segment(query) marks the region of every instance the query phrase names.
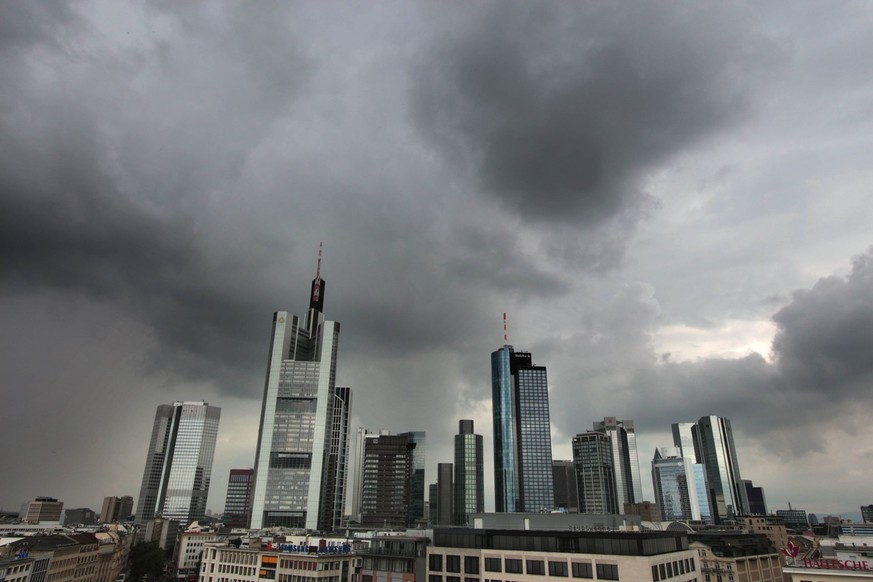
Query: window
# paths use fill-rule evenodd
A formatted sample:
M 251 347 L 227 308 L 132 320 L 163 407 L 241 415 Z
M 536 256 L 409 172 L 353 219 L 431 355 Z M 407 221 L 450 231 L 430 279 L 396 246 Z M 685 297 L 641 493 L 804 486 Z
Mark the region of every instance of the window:
M 545 575 L 545 566 L 544 561 L 540 560 L 526 560 L 527 572 L 528 575 Z
M 464 569 L 465 573 L 472 574 L 479 574 L 479 558 L 476 556 L 464 556 Z
M 456 555 L 446 555 L 446 572 L 460 572 L 460 556 Z
M 443 578 L 441 575 L 435 575 L 431 574 L 428 578 L 428 582 L 442 582 Z
M 505 561 L 505 571 L 508 573 L 522 573 L 522 560 L 518 559 L 511 559 L 507 558 Z
M 431 554 L 429 557 L 429 569 L 432 571 L 442 571 L 443 569 L 442 560 L 443 556 L 439 554 Z
M 553 576 L 568 577 L 568 572 L 567 563 L 562 561 L 563 562 L 559 562 L 549 561 L 549 575 Z
M 597 564 L 596 570 L 598 579 L 611 580 L 619 580 L 618 569 L 618 565 L 604 564 Z
M 673 577 L 674 575 L 673 567 L 672 563 L 668 562 L 666 565 L 667 573 L 667 577 Z
M 489 572 L 501 572 L 502 570 L 501 558 L 491 558 L 485 557 L 485 570 Z
M 593 578 L 592 569 L 592 563 L 581 563 L 573 562 L 571 565 L 572 573 L 573 578 L 584 578 L 589 579 Z
M 665 579 L 667 578 L 666 569 L 666 565 L 662 563 L 663 564 L 659 564 L 659 568 L 660 576 L 661 579 Z
M 460 577 L 456 576 L 447 576 L 446 578 L 446 582 L 460 582 Z
M 652 578 L 653 582 L 657 582 L 660 580 L 657 565 L 652 565 L 651 568 L 652 574 Z
M 464 578 L 464 582 L 479 582 L 481 581 L 477 578 Z

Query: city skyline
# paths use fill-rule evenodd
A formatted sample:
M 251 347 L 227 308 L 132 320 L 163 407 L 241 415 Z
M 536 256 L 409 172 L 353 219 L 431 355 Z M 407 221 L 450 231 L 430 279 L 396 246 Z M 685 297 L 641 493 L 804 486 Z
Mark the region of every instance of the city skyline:
M 868 505 L 867 448 L 840 445 L 871 442 L 873 372 L 873 209 L 868 201 L 873 147 L 870 105 L 873 22 L 867 4 L 570 3 L 440 4 L 421 2 L 353 4 L 305 2 L 244 10 L 231 4 L 131 4 L 86 0 L 82 3 L 11 2 L 0 5 L 0 74 L 9 81 L 0 88 L 0 380 L 5 396 L 0 425 L 16 444 L 0 453 L 5 474 L 0 506 L 11 511 L 38 495 L 56 497 L 68 507 L 99 507 L 104 496 L 138 495 L 143 453 L 156 405 L 177 400 L 205 400 L 222 408 L 208 507 L 220 511 L 230 468 L 254 468 L 273 311 L 304 314 L 318 243 L 324 242 L 330 318 L 344 323 L 336 384 L 355 390 L 349 425 L 427 432 L 427 483 L 441 461 L 450 461 L 458 418 L 473 420 L 484 438 L 486 510 L 494 507 L 489 354 L 503 342 L 502 313 L 507 313 L 509 342 L 548 368 L 553 459 L 570 459 L 572 438 L 606 415 L 634 419 L 638 451 L 645 463 L 672 440 L 670 424 L 712 415 L 731 419 L 743 477 L 764 488 L 770 511 L 793 505 L 821 515 Z M 643 498 L 652 499 L 652 484 L 643 478 Z

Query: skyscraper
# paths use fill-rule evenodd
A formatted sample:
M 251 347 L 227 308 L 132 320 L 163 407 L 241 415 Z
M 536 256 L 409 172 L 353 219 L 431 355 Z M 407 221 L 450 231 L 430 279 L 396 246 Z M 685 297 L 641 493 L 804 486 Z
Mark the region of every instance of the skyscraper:
M 612 449 L 609 438 L 606 434 L 596 431 L 590 431 L 585 433 L 577 434 L 572 441 L 572 446 L 578 491 L 579 512 L 590 514 L 619 514 Z
M 425 480 L 426 458 L 426 434 L 422 431 L 411 431 L 400 435 L 406 435 L 414 446 L 411 450 L 412 462 L 410 481 L 410 504 L 408 522 L 409 527 L 415 526 L 417 520 L 426 520 L 425 509 Z
M 158 516 L 186 524 L 204 518 L 221 410 L 204 402 L 188 402 L 178 401 L 170 405 L 160 405 L 157 409 L 147 456 L 136 514 L 136 522 L 144 523 Z
M 351 390 L 335 387 L 335 373 L 340 324 L 326 319 L 323 313 L 325 282 L 320 276 L 320 251 L 319 266 L 311 286 L 309 310 L 304 321 L 283 311 L 274 313 L 256 456 L 251 528 L 282 526 L 327 531 L 339 524 L 343 511 L 347 454 L 347 434 Z
M 618 420 L 614 417 L 606 417 L 601 421 L 596 421 L 593 426 L 594 431 L 606 434 L 609 438 L 614 466 L 616 491 L 618 496 L 617 503 L 617 508 L 623 508 L 625 503 L 637 503 L 642 501 L 642 487 L 633 420 Z
M 468 514 L 484 512 L 484 476 L 483 437 L 474 433 L 474 425 L 473 420 L 459 420 L 459 434 L 454 436 L 454 523 L 458 525 L 466 525 Z
M 743 480 L 743 485 L 745 489 L 748 501 L 749 515 L 767 515 L 766 499 L 763 488 L 754 486 L 754 483 L 750 480 Z
M 413 452 L 416 444 L 408 434 L 392 435 L 386 431 L 378 435 L 364 437 L 364 450 L 362 472 L 361 523 L 366 527 L 407 527 L 410 521 L 411 511 L 411 479 L 413 472 Z
M 436 490 L 437 498 L 430 501 L 437 504 L 435 525 L 452 525 L 454 516 L 453 501 L 453 467 L 451 463 L 438 463 L 437 470 L 437 486 Z
M 104 498 L 100 515 L 100 521 L 103 523 L 117 523 L 128 519 L 133 513 L 134 502 L 132 496 L 128 496 L 116 497 L 110 496 Z
M 691 463 L 679 456 L 679 451 L 674 447 L 663 447 L 656 449 L 652 462 L 652 478 L 654 487 L 655 499 L 661 510 L 662 519 L 666 521 L 700 519 L 692 516 L 692 500 L 696 503 L 697 499 L 691 493 L 693 485 L 693 474 L 689 468 Z
M 569 513 L 577 513 L 579 510 L 578 489 L 575 466 L 573 460 L 554 460 L 552 466 L 553 474 L 554 496 L 556 508 L 561 509 Z
M 247 528 L 251 518 L 251 508 L 254 473 L 254 469 L 231 469 L 229 473 L 224 512 L 222 518 L 225 526 L 239 528 Z
M 534 512 L 554 507 L 552 473 L 552 460 L 547 375 L 545 366 L 533 366 L 531 354 L 527 352 L 515 352 L 512 346 L 506 345 L 491 354 L 492 378 L 492 401 L 494 440 L 495 499 L 497 512 Z
M 690 494 L 697 499 L 697 507 L 700 513 L 699 518 L 694 511 L 694 505 L 692 501 L 692 519 L 698 519 L 710 523 L 714 522 L 711 494 L 707 478 L 698 436 L 697 423 L 673 423 L 671 427 L 673 436 L 674 446 L 678 451 L 678 455 L 691 464 L 690 471 L 686 473 Z
M 699 461 L 703 463 L 709 488 L 713 514 L 716 523 L 720 523 L 737 515 L 749 515 L 749 506 L 745 488 L 742 481 L 730 420 L 722 417 L 712 416 L 701 417 L 692 430 Z

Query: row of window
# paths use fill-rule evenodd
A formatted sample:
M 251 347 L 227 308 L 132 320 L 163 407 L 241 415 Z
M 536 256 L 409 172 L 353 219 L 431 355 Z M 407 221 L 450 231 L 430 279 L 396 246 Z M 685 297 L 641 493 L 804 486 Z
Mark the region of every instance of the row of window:
M 696 571 L 696 565 L 694 560 L 685 558 L 687 559 L 680 560 L 654 565 L 651 566 L 652 574 L 652 581 L 657 582 L 660 580 L 665 580 L 677 576 Z
M 512 574 L 546 575 L 546 564 L 544 560 L 531 559 L 527 560 L 508 558 L 485 557 L 485 572 L 504 572 Z M 548 575 L 555 577 L 569 577 L 570 573 L 575 578 L 592 579 L 594 570 L 592 563 L 588 562 L 572 562 L 568 565 L 566 561 L 550 561 L 548 563 Z M 429 559 L 429 570 L 435 572 L 443 572 L 443 560 L 445 556 L 445 571 L 452 573 L 461 573 L 460 555 L 450 555 L 430 554 Z M 596 564 L 597 579 L 618 580 L 618 566 L 611 564 Z M 464 574 L 479 574 L 479 558 L 475 556 L 464 556 Z M 430 582 L 442 582 L 442 576 L 432 574 Z M 459 582 L 458 577 L 448 576 L 445 582 Z

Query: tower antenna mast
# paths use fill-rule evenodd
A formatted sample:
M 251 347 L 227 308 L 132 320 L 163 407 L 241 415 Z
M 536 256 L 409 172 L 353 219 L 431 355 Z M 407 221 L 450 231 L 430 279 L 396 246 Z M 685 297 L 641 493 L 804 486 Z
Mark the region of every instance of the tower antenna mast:
M 318 258 L 317 261 L 317 266 L 316 279 L 320 279 L 320 270 L 322 259 L 322 250 L 323 244 L 321 241 L 319 244 Z
M 508 337 L 507 320 L 507 316 L 505 311 L 503 314 L 503 317 L 504 345 L 508 345 Z

